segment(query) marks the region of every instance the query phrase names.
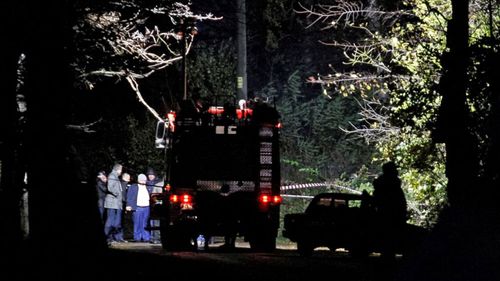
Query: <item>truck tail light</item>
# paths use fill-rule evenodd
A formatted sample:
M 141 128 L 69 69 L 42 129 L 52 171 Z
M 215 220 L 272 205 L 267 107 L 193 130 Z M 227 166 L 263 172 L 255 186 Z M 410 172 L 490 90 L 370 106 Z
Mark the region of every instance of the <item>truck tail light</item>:
M 189 194 L 183 194 L 181 195 L 173 194 L 171 195 L 170 196 L 170 202 L 173 203 L 184 203 L 188 204 L 193 203 L 193 196 Z
M 179 204 L 181 209 L 193 209 L 193 196 L 189 194 L 183 194 L 179 195 L 175 194 L 171 194 L 173 195 L 170 195 L 170 202 L 174 204 Z
M 170 195 L 170 202 L 173 203 L 178 203 L 180 199 L 178 195 L 174 194 Z
M 259 201 L 260 203 L 267 204 L 271 201 L 271 196 L 266 194 L 262 194 L 261 196 L 260 194 Z
M 188 204 L 192 204 L 193 199 L 191 195 L 187 194 L 183 194 L 180 199 L 181 201 L 181 203 Z
M 282 197 L 279 195 L 273 195 L 265 194 L 261 194 L 258 199 L 261 204 L 268 204 L 279 205 L 282 201 Z

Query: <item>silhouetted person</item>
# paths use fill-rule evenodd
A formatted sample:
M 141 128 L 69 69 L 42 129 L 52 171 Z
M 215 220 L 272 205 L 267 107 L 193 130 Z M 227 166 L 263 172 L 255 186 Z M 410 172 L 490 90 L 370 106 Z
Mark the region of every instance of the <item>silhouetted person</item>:
M 150 190 L 151 188 L 151 193 L 162 193 L 163 191 L 163 181 L 159 178 L 157 177 L 156 173 L 153 168 L 149 167 L 147 170 L 146 174 L 147 178 L 146 185 Z M 150 234 L 151 234 L 151 238 L 150 242 L 153 244 L 159 244 L 160 242 L 160 231 L 157 229 L 151 229 Z M 157 218 L 152 218 L 150 213 L 150 218 L 149 223 L 152 228 L 159 228 L 160 226 L 160 220 Z M 150 206 L 151 209 L 154 206 Z
M 105 210 L 104 205 L 105 199 L 107 192 L 107 177 L 105 171 L 101 171 L 97 173 L 96 184 L 97 197 L 98 201 L 97 203 L 99 211 L 101 221 L 104 227 L 104 225 L 106 216 L 105 215 Z
M 126 212 L 122 212 L 122 227 L 124 235 L 124 239 L 126 239 L 126 237 L 131 237 L 133 232 L 132 227 L 132 216 L 131 212 L 125 211 Z M 122 194 L 123 210 L 126 208 L 127 192 L 130 186 L 131 176 L 127 173 L 123 173 L 121 177 L 122 190 Z
M 236 119 L 236 106 L 230 103 L 231 102 L 225 102 L 223 106 L 224 111 L 222 113 L 220 121 L 225 125 L 229 125 L 234 123 Z
M 276 109 L 260 99 L 261 98 L 255 98 L 253 102 L 252 101 L 251 106 L 253 110 L 253 116 L 252 120 L 257 124 L 277 124 L 279 121 L 280 116 Z
M 386 257 L 394 257 L 397 247 L 401 242 L 402 237 L 407 218 L 407 205 L 404 193 L 401 187 L 401 181 L 398 176 L 397 168 L 394 162 L 387 162 L 382 166 L 383 174 L 374 180 L 373 184 L 374 188 L 373 199 L 374 206 L 376 211 L 377 221 L 381 230 L 382 254 Z
M 222 210 L 222 214 L 225 231 L 224 239 L 224 243 L 223 247 L 230 250 L 235 248 L 236 236 L 237 235 L 236 230 L 236 208 L 234 200 L 230 195 L 230 186 L 227 184 L 223 184 L 220 191 L 222 202 L 221 201 Z

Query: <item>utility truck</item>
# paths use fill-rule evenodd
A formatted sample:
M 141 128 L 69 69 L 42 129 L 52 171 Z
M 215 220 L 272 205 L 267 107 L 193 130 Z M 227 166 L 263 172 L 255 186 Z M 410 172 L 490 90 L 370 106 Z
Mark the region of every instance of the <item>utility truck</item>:
M 156 133 L 156 147 L 165 150 L 165 185 L 163 193 L 154 195 L 152 216 L 160 219 L 161 245 L 168 250 L 178 250 L 196 248 L 195 238 L 203 234 L 206 238 L 218 236 L 242 237 L 249 242 L 251 248 L 260 251 L 270 251 L 275 249 L 277 232 L 279 225 L 279 212 L 282 199 L 280 195 L 280 165 L 279 148 L 280 124 L 279 115 L 274 106 L 267 102 L 240 100 L 237 104 L 234 99 L 228 98 L 223 102 L 218 98 L 208 104 L 202 104 L 197 100 L 190 99 L 182 101 L 178 112 L 170 111 L 163 122 L 158 122 Z

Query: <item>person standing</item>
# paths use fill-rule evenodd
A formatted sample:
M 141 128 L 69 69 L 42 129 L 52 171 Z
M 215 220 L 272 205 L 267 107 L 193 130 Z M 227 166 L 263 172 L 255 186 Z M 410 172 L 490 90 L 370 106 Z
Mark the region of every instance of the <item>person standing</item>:
M 407 204 L 405 196 L 401 186 L 401 181 L 398 176 L 397 165 L 393 162 L 387 162 L 382 167 L 382 175 L 375 179 L 373 183 L 374 188 L 373 197 L 373 201 L 378 221 L 381 231 L 382 255 L 388 258 L 393 258 L 398 245 L 402 241 L 401 237 L 403 233 L 407 218 Z
M 96 183 L 97 201 L 98 208 L 102 225 L 104 225 L 105 221 L 105 210 L 104 205 L 105 199 L 107 192 L 107 177 L 105 172 L 103 171 L 99 171 L 97 175 Z
M 123 235 L 124 239 L 127 239 L 127 237 L 132 237 L 133 230 L 132 229 L 132 223 L 131 212 L 124 211 L 126 212 L 122 212 L 122 223 Z M 127 192 L 130 186 L 131 176 L 127 173 L 123 173 L 121 177 L 122 191 L 122 200 L 123 204 L 122 205 L 124 210 L 126 208 Z
M 140 174 L 137 179 L 138 183 L 131 185 L 127 193 L 127 202 L 126 211 L 133 211 L 132 220 L 133 218 L 133 238 L 135 242 L 150 242 L 150 233 L 147 229 L 150 211 L 150 196 L 152 189 L 146 185 L 147 178 L 145 174 Z
M 152 193 L 162 193 L 162 186 L 161 179 L 158 178 L 153 168 L 148 168 L 146 174 L 147 178 L 146 185 L 150 188 Z M 156 244 L 160 243 L 160 233 L 158 229 L 156 229 L 160 227 L 160 220 L 156 218 L 150 216 L 149 224 L 152 229 L 151 230 L 151 243 Z
M 108 177 L 107 187 L 108 191 L 105 198 L 104 206 L 106 209 L 106 213 L 107 217 L 104 229 L 105 233 L 108 243 L 119 242 L 126 242 L 123 238 L 123 233 L 121 223 L 123 206 L 122 197 L 123 196 L 122 185 L 119 177 L 120 177 L 123 168 L 121 164 L 115 164 L 111 172 Z

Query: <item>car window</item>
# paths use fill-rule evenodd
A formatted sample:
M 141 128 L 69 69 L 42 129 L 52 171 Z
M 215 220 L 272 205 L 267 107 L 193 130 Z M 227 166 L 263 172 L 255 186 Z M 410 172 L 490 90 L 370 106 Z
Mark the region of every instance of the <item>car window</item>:
M 316 205 L 319 206 L 330 207 L 332 204 L 332 198 L 331 198 L 325 197 L 327 198 L 319 198 L 319 200 L 318 200 Z
M 334 199 L 334 207 L 337 208 L 347 208 L 348 206 L 347 201 L 343 199 Z
M 361 202 L 362 204 L 361 200 L 350 200 L 349 203 L 349 208 L 360 208 L 361 206 Z
M 306 212 L 320 212 L 340 210 L 347 209 L 355 208 L 359 209 L 363 203 L 362 198 L 348 197 L 344 198 L 344 196 L 318 196 L 312 201 L 306 210 Z

